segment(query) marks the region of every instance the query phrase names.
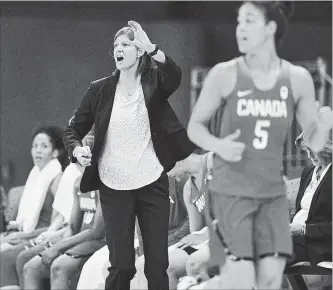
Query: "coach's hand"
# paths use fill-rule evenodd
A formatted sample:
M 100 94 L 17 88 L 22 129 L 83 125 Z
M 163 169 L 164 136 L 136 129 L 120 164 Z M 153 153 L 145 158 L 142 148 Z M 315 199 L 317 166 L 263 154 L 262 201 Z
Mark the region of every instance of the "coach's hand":
M 229 135 L 222 139 L 220 145 L 216 154 L 224 160 L 230 162 L 238 162 L 242 159 L 242 155 L 245 148 L 245 143 L 237 141 L 241 133 L 241 132 L 238 128 L 235 132 Z
M 78 162 L 83 166 L 86 167 L 91 165 L 91 159 L 92 153 L 91 155 L 90 147 L 88 146 L 80 147 L 82 146 L 76 146 L 73 152 L 73 156 L 77 158 Z
M 144 31 L 139 23 L 131 20 L 132 21 L 128 21 L 128 24 L 131 28 L 134 34 L 134 40 L 132 40 L 132 43 L 139 48 L 144 50 L 148 53 L 154 51 L 155 47 L 155 45 L 151 43 L 151 42 L 145 31 Z

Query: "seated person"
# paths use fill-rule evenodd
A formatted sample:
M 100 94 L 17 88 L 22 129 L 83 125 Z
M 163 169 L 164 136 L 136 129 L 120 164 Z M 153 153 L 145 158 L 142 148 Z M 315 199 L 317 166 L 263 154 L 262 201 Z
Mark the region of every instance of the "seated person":
M 207 155 L 200 155 L 193 153 L 187 158 L 176 165 L 169 175 L 174 176 L 178 179 L 187 172 L 192 175 L 188 178 L 183 191 L 183 196 L 186 208 L 189 216 L 190 230 L 191 233 L 182 238 L 179 242 L 169 247 L 169 266 L 167 271 L 169 278 L 169 289 L 176 289 L 180 277 L 186 275 L 186 267 L 190 275 L 201 275 L 203 280 L 207 278 L 206 265 L 209 259 L 209 251 L 208 244 L 209 234 L 208 230 L 205 226 L 204 215 L 205 200 L 204 195 L 200 193 L 201 184 L 205 170 L 203 170 Z M 139 280 L 139 286 L 131 284 L 131 289 L 147 289 L 147 282 L 144 273 L 144 257 L 142 256 L 136 261 L 137 275 L 134 279 Z
M 309 148 L 304 140 L 302 135 L 297 138 L 296 143 L 301 149 L 306 151 L 313 164 L 305 168 L 302 172 L 299 190 L 296 200 L 296 213 L 293 217 L 290 226 L 290 230 L 293 236 L 294 250 L 294 258 L 293 263 L 300 261 L 309 261 L 312 265 L 316 265 L 320 262 L 325 261 L 332 261 L 332 129 L 327 143 L 324 149 L 316 154 Z
M 31 153 L 34 165 L 29 175 L 22 194 L 19 204 L 18 213 L 15 220 L 9 221 L 6 232 L 0 235 L 1 245 L 1 252 L 5 251 L 12 246 L 7 242 L 22 237 L 29 237 L 35 229 L 41 230 L 33 234 L 34 237 L 44 230 L 50 225 L 53 199 L 59 184 L 62 173 L 62 165 L 58 160 L 65 152 L 62 140 L 62 130 L 55 126 L 43 126 L 36 130 L 32 137 L 32 146 Z
M 44 246 L 48 243 L 53 243 L 60 239 L 64 230 L 64 226 L 69 223 L 72 210 L 74 197 L 73 198 L 73 193 L 76 180 L 78 177 L 82 176 L 83 171 L 83 167 L 79 168 L 78 164 L 71 163 L 65 170 L 61 178 L 53 204 L 52 223 L 45 231 L 41 232 L 41 230 L 36 230 L 29 234 L 25 234 L 21 233 L 20 237 L 12 238 L 9 242 L 14 246 L 1 254 L 0 255 L 0 263 L 3 267 L 0 267 L 0 286 L 2 287 L 7 286 L 7 288 L 13 289 L 15 285 L 19 285 L 19 277 L 16 268 L 17 257 L 25 248 L 40 244 Z M 62 230 L 58 232 L 61 228 Z
M 170 247 L 180 241 L 185 236 L 189 233 L 189 226 L 187 213 L 182 196 L 183 188 L 188 176 L 184 176 L 177 179 L 169 174 L 169 186 L 170 204 L 169 227 L 168 243 Z M 111 266 L 108 258 L 109 252 L 107 246 L 106 246 L 95 253 L 85 264 L 82 270 L 77 289 L 105 289 L 105 280 L 108 274 L 107 268 Z M 142 267 L 142 274 L 139 270 L 136 276 L 131 280 L 131 289 L 141 289 L 141 276 L 144 276 Z M 139 228 L 137 223 L 136 232 L 136 241 L 140 243 L 139 251 L 137 251 L 137 256 L 141 256 L 143 252 Z M 146 280 L 144 280 L 143 288 L 147 289 Z
M 21 252 L 17 260 L 18 273 L 22 273 L 22 265 L 23 267 L 23 285 L 19 285 L 23 289 L 43 289 L 43 279 L 51 278 L 51 289 L 69 289 L 69 287 L 76 287 L 77 282 L 83 265 L 91 255 L 105 245 L 105 234 L 104 223 L 99 198 L 99 192 L 95 191 L 84 193 L 80 192 L 79 187 L 81 177 L 77 179 L 73 209 L 70 224 L 66 227 L 66 231 L 63 235 L 62 239 L 54 244 L 48 244 L 48 248 L 37 246 L 39 254 L 31 259 L 25 264 L 19 261 L 24 260 L 25 255 L 31 256 L 29 251 L 37 252 L 35 247 Z

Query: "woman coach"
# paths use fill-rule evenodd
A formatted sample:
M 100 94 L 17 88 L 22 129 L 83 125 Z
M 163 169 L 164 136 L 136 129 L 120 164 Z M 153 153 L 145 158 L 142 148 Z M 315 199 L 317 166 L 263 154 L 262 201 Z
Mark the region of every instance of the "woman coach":
M 149 290 L 168 290 L 168 278 L 167 274 L 168 262 L 168 234 L 169 200 L 167 172 L 179 161 L 189 156 L 196 147 L 187 139 L 187 134 L 168 102 L 168 98 L 179 88 L 182 74 L 180 68 L 154 44 L 150 40 L 139 24 L 129 20 L 128 26 L 121 29 L 115 34 L 113 54 L 117 69 L 108 77 L 92 82 L 64 133 L 64 143 L 73 162 L 79 161 L 83 166 L 87 166 L 81 182 L 81 191 L 86 192 L 99 189 L 101 202 L 106 229 L 107 244 L 110 252 L 110 263 L 109 274 L 106 280 L 106 289 L 118 290 L 127 290 L 135 273 L 133 244 L 134 236 L 135 216 L 138 217 L 143 239 L 146 260 L 145 269 Z M 95 145 L 91 153 L 80 141 L 89 131 L 95 123 Z

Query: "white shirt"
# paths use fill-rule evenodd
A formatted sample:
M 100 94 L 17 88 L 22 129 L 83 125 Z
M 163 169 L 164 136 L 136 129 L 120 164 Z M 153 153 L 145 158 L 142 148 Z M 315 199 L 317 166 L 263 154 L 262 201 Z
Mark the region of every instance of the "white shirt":
M 109 125 L 104 142 L 98 164 L 99 173 L 101 181 L 107 186 L 113 189 L 120 190 L 128 190 L 140 188 L 152 183 L 158 179 L 163 171 L 163 167 L 160 163 L 154 150 L 151 135 L 149 119 L 142 88 L 141 85 L 139 90 L 131 96 L 125 97 L 118 89 L 116 90 L 114 102 Z
M 311 181 L 307 187 L 301 201 L 301 208 L 294 217 L 293 219 L 293 223 L 297 223 L 304 224 L 308 217 L 309 211 L 314 194 L 323 177 L 324 177 L 331 165 L 331 162 L 323 171 L 319 177 L 317 176 L 317 172 L 319 168 L 320 167 L 316 166 L 313 172 L 312 178 Z

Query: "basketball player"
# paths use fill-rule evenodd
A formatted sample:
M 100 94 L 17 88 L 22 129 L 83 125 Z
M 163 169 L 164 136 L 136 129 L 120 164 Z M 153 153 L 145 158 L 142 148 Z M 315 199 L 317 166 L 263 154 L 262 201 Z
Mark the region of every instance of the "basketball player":
M 209 184 L 208 202 L 213 223 L 214 233 L 218 238 L 219 248 L 211 247 L 211 257 L 219 260 L 221 267 L 220 277 L 205 286 L 211 290 L 214 286 L 219 289 L 280 289 L 283 271 L 288 257 L 292 255 L 292 245 L 288 227 L 289 222 L 288 205 L 283 186 L 281 174 L 283 146 L 295 113 L 304 133 L 305 138 L 312 149 L 317 152 L 323 148 L 332 124 L 332 110 L 328 108 L 318 117 L 315 101 L 315 89 L 310 73 L 305 69 L 280 58 L 277 53 L 277 49 L 286 33 L 288 20 L 292 13 L 292 3 L 288 1 L 246 1 L 241 4 L 238 13 L 236 35 L 239 51 L 244 55 L 230 61 L 218 64 L 212 68 L 207 77 L 189 123 L 188 134 L 191 140 L 205 150 L 214 152 L 213 170 Z M 208 126 L 209 121 L 221 105 L 225 107 L 217 137 L 209 133 Z

